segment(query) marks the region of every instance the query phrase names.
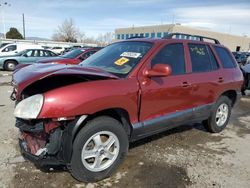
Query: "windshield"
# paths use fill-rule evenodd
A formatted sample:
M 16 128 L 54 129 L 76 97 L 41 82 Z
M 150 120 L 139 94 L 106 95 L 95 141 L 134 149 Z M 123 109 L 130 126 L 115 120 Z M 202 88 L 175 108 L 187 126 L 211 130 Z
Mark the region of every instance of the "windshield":
M 79 49 L 75 49 L 73 50 L 68 52 L 63 55 L 62 56 L 62 57 L 67 58 L 75 58 L 83 52 L 83 50 Z
M 87 59 L 80 63 L 81 66 L 88 67 L 95 67 L 99 68 L 116 75 L 120 77 L 126 77 L 139 62 L 150 49 L 152 47 L 152 43 L 148 42 L 129 41 L 125 42 L 121 42 L 112 44 L 95 53 Z

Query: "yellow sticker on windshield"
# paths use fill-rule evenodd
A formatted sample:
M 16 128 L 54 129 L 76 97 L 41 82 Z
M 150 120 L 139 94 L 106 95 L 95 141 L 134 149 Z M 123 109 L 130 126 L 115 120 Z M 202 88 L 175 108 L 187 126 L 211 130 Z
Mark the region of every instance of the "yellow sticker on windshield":
M 121 66 L 128 62 L 130 60 L 128 58 L 123 57 L 119 58 L 117 61 L 113 62 L 117 65 Z

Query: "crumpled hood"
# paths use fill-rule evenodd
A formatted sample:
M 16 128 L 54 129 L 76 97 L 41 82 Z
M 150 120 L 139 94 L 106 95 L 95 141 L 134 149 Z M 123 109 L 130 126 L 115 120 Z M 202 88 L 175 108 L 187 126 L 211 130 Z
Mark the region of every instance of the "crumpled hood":
M 97 68 L 88 68 L 77 65 L 54 64 L 44 64 L 36 63 L 34 64 L 29 66 L 23 67 L 20 69 L 16 70 L 13 74 L 13 82 L 18 88 L 19 95 L 21 91 L 29 85 L 39 80 L 41 80 L 45 78 L 54 76 L 59 75 L 76 75 L 85 76 L 89 78 L 89 79 L 93 78 L 94 79 L 100 79 L 104 78 L 117 79 L 118 77 L 114 75 Z

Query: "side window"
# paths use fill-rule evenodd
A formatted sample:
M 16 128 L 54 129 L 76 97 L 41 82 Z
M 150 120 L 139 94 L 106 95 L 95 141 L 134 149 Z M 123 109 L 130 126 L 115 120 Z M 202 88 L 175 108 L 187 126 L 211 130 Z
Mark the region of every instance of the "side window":
M 81 59 L 86 59 L 91 55 L 90 52 L 88 52 L 84 53 L 81 57 Z
M 32 56 L 35 57 L 40 57 L 40 52 L 39 51 L 41 50 L 33 50 Z
M 90 51 L 90 55 L 92 55 L 97 52 L 95 51 Z
M 175 44 L 171 44 L 167 45 L 160 50 L 156 56 L 152 59 L 151 64 L 152 68 L 155 64 L 167 64 L 171 66 L 173 75 L 178 75 L 183 74 L 186 72 L 185 69 L 185 61 L 184 52 L 184 48 L 182 43 L 179 43 Z
M 1 51 L 4 52 L 14 51 L 18 48 L 17 47 L 16 45 L 12 45 L 8 46 Z
M 29 57 L 32 55 L 32 51 L 34 50 L 29 50 L 26 52 L 26 56 Z
M 236 67 L 235 63 L 228 51 L 225 48 L 221 47 L 216 47 L 218 46 L 214 47 L 216 52 L 218 55 L 223 67 L 226 68 L 232 68 Z
M 56 54 L 50 51 L 48 51 L 46 52 L 50 55 L 48 56 L 58 56 Z
M 35 53 L 35 50 L 32 50 L 32 52 L 30 56 L 30 57 L 34 57 Z
M 86 59 L 90 56 L 96 52 L 97 51 L 89 51 L 85 53 L 81 56 L 81 59 L 85 60 Z
M 40 50 L 40 56 L 44 57 L 48 57 L 51 56 L 49 51 L 45 50 Z
M 45 51 L 43 50 L 39 50 L 40 52 L 40 56 L 42 57 L 47 56 Z
M 217 70 L 219 67 L 219 65 L 210 47 L 207 46 L 208 53 L 210 58 L 210 61 L 212 66 L 212 70 Z
M 206 45 L 200 44 L 188 44 L 190 54 L 191 58 L 192 68 L 192 72 L 207 72 L 213 70 L 212 65 L 210 61 L 210 56 L 208 51 Z

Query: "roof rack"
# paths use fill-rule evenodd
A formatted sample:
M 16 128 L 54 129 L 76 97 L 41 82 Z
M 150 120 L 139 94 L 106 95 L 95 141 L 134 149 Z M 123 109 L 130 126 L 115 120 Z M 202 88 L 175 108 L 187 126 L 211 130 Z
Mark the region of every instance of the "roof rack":
M 172 33 L 168 34 L 169 35 L 163 37 L 163 39 L 171 39 L 174 37 L 172 36 L 183 35 L 187 37 L 195 37 L 199 39 L 199 41 L 204 41 L 204 39 L 206 39 L 214 41 L 215 44 L 220 44 L 220 43 L 217 39 L 203 36 L 197 35 L 193 35 L 182 33 Z

